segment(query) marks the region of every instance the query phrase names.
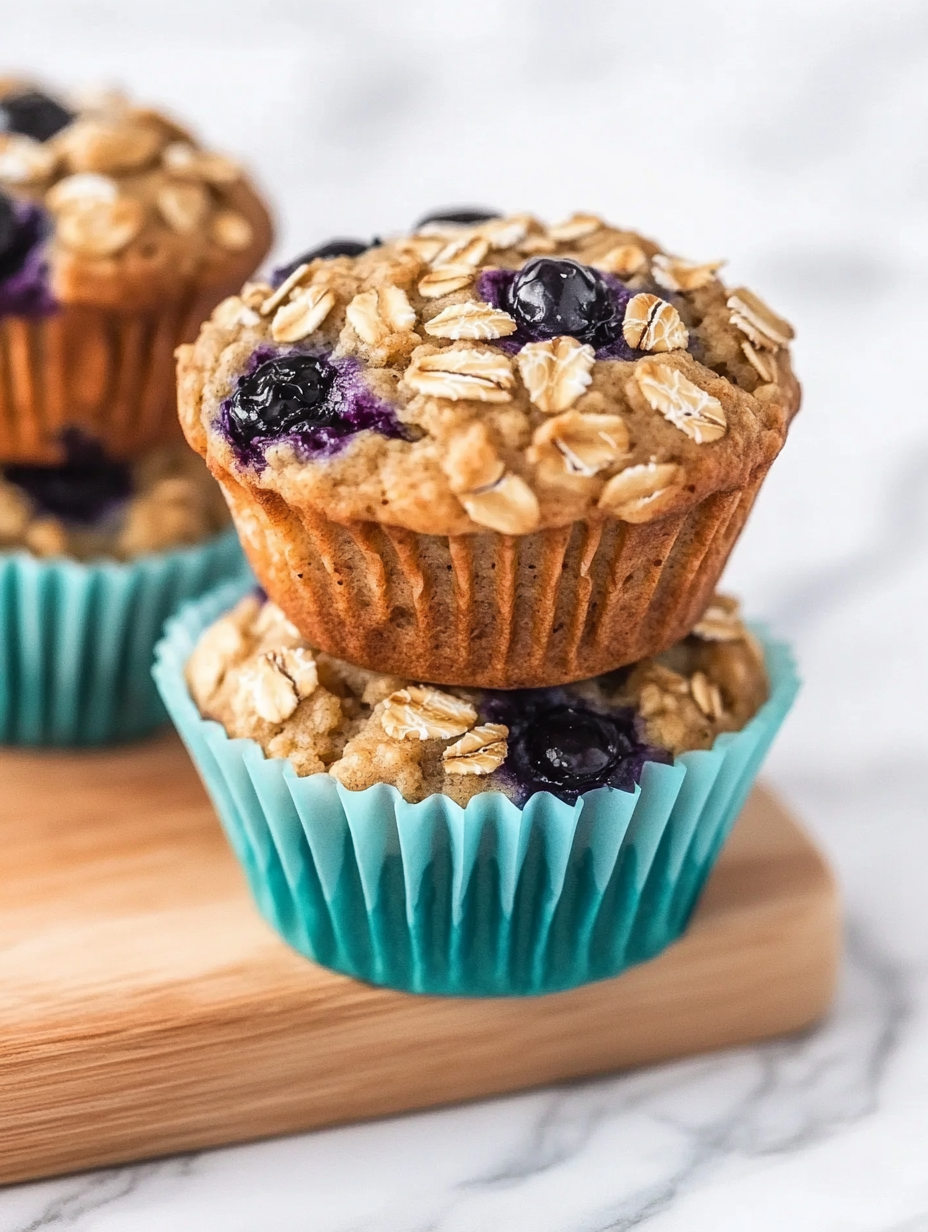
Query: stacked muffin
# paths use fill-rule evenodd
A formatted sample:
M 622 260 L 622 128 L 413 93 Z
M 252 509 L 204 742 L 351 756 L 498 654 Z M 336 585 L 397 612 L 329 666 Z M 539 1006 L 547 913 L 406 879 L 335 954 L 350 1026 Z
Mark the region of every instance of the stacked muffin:
M 140 733 L 165 717 L 148 678 L 148 663 L 161 623 L 179 598 L 197 595 L 240 568 L 240 557 L 221 497 L 205 467 L 186 450 L 177 426 L 173 352 L 177 344 L 191 337 L 212 307 L 251 273 L 270 245 L 270 222 L 265 208 L 234 162 L 204 149 L 175 121 L 114 94 L 66 102 L 23 82 L 2 79 L 0 86 L 0 600 L 0 739 L 33 743 L 88 743 Z
M 223 591 L 182 615 L 163 644 L 156 672 L 170 710 L 201 768 L 264 912 L 296 948 L 343 971 L 410 990 L 482 994 L 550 991 L 615 973 L 678 936 L 797 686 L 786 649 L 753 634 L 714 586 L 800 402 L 787 351 L 792 329 L 748 289 L 723 286 L 719 261 L 690 262 L 589 214 L 549 227 L 534 218 L 468 211 L 425 218 L 411 235 L 370 245 L 337 240 L 224 301 L 179 358 L 180 417 L 186 436 L 220 482 L 263 594 Z

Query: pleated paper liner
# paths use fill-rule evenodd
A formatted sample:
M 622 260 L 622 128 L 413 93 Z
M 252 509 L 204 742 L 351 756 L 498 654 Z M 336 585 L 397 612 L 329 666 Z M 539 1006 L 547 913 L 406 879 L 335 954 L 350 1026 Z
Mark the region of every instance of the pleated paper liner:
M 131 459 L 159 445 L 182 438 L 177 412 L 174 348 L 195 335 L 200 324 L 228 288 L 223 286 L 204 291 L 194 290 L 182 298 L 143 312 L 65 304 L 46 316 L 0 316 L 0 463 L 16 462 L 53 465 L 62 462 L 62 431 L 70 426 L 100 441 L 112 457 Z
M 609 977 L 658 953 L 683 933 L 703 885 L 754 781 L 758 768 L 797 692 L 798 681 L 790 651 L 759 629 L 771 682 L 771 697 L 741 733 L 720 735 L 711 751 L 686 752 L 671 765 L 648 763 L 634 793 L 605 788 L 591 791 L 569 806 L 548 793 L 535 794 L 521 810 L 500 793 L 479 794 L 463 809 L 442 794 L 408 805 L 391 785 L 351 792 L 325 773 L 299 779 L 285 759 L 267 759 L 255 741 L 229 739 L 219 724 L 201 719 L 184 680 L 184 667 L 200 633 L 243 594 L 242 585 L 229 585 L 187 607 L 169 623 L 157 649 L 154 673 L 165 704 L 202 776 L 262 914 L 291 946 L 316 962 L 357 978 L 408 992 L 478 996 L 542 994 Z
M 66 559 L 37 559 L 25 553 L 0 553 L 0 743 L 61 746 L 94 745 L 140 736 L 166 721 L 167 716 L 151 677 L 153 651 L 167 617 L 184 601 L 195 598 L 227 579 L 246 576 L 247 569 L 234 533 L 231 529 L 201 545 L 137 558 L 127 563 L 103 560 L 84 563 Z
M 293 510 L 274 492 L 250 492 L 226 473 L 220 475 L 245 551 L 262 586 L 311 643 L 342 659 L 376 670 L 443 684 L 495 688 L 542 687 L 588 678 L 663 651 L 686 634 L 698 620 L 709 601 L 767 470 L 755 472 L 746 488 L 710 496 L 686 512 L 635 525 L 613 519 L 585 522 L 517 537 L 488 533 L 450 537 L 427 535 L 376 523 L 339 524 L 318 513 Z

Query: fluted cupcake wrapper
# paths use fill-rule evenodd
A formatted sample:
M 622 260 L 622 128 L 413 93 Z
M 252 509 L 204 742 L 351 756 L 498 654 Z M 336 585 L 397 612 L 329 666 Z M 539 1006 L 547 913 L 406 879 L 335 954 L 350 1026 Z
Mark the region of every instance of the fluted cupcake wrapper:
M 192 335 L 221 295 L 192 292 L 185 297 L 147 311 L 124 311 L 80 305 L 60 305 L 40 316 L 0 315 L 0 463 L 57 464 L 62 460 L 63 430 L 73 427 L 103 443 L 112 457 L 131 459 L 161 444 L 182 438 L 177 416 L 175 348 Z
M 482 996 L 544 994 L 611 976 L 660 952 L 683 932 L 709 872 L 750 790 L 758 768 L 799 688 L 791 652 L 759 629 L 771 682 L 771 697 L 742 732 L 720 736 L 711 750 L 685 753 L 671 765 L 648 763 L 634 793 L 605 788 L 591 791 L 569 806 L 548 793 L 536 793 L 521 810 L 499 792 L 480 793 L 463 808 L 441 794 L 410 805 L 388 784 L 352 793 L 326 773 L 300 778 L 286 759 L 267 759 L 253 740 L 231 740 L 219 724 L 201 718 L 185 684 L 184 667 L 201 631 L 239 598 L 243 588 L 232 584 L 188 606 L 169 622 L 156 652 L 154 674 L 165 703 L 202 776 L 262 914 L 290 945 L 316 962 L 373 983 L 417 993 Z
M 0 553 L 0 742 L 25 745 L 93 745 L 140 736 L 168 718 L 150 675 L 153 651 L 167 617 L 183 602 L 203 594 L 224 580 L 249 575 L 234 532 L 230 529 L 199 546 L 143 556 L 126 563 L 104 560 L 85 563 L 67 559 L 38 559 L 26 553 Z
M 514 537 L 491 532 L 453 536 L 429 535 L 374 522 L 337 523 L 318 511 L 291 509 L 275 494 L 252 492 L 227 473 L 218 472 L 250 562 L 263 587 L 311 643 L 342 659 L 376 670 L 443 684 L 495 688 L 544 687 L 591 677 L 663 651 L 690 631 L 708 604 L 732 548 L 745 523 L 767 467 L 755 471 L 745 488 L 714 494 L 683 511 L 638 524 L 599 518 Z

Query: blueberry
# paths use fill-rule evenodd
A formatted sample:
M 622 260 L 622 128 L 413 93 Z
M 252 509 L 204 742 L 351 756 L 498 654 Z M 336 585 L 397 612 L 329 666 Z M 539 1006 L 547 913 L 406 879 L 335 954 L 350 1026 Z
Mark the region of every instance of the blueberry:
M 58 466 L 11 465 L 4 469 L 5 477 L 28 494 L 43 512 L 77 523 L 92 524 L 102 517 L 108 510 L 131 494 L 131 478 L 128 466 L 108 457 L 101 446 L 75 429 L 67 429 L 64 434 L 65 463 Z
M 26 90 L 3 97 L 0 101 L 0 131 L 21 134 L 42 142 L 48 140 L 72 121 L 73 114 L 52 98 L 37 90 Z
M 42 234 L 42 225 L 35 208 L 30 211 L 17 211 L 16 203 L 0 191 L 0 282 L 19 272 L 31 250 Z
M 568 704 L 563 704 L 545 711 L 526 727 L 520 738 L 519 760 L 524 759 L 532 776 L 539 784 L 552 788 L 566 788 L 580 791 L 601 785 L 608 781 L 622 760 L 634 750 L 633 742 L 612 717 L 587 711 Z
M 9 197 L 0 192 L 0 260 L 12 250 L 16 243 L 19 231 L 18 222 L 13 203 Z
M 444 223 L 468 225 L 476 224 L 493 219 L 503 217 L 499 212 L 477 208 L 473 209 L 464 208 L 447 211 L 432 212 L 419 219 L 416 225 L 416 230 L 430 223 Z
M 331 425 L 340 419 L 338 403 L 329 397 L 335 376 L 334 369 L 323 359 L 306 355 L 291 355 L 272 359 L 262 363 L 251 373 L 240 378 L 228 404 L 229 425 L 238 443 L 246 444 L 258 438 L 271 438 L 306 429 Z
M 620 334 L 621 325 L 609 285 L 600 272 L 571 259 L 539 257 L 528 261 L 517 273 L 508 291 L 508 308 L 519 323 L 536 337 L 543 338 L 569 335 L 598 347 L 606 346 Z
M 302 264 L 307 264 L 316 259 L 327 259 L 340 256 L 355 257 L 363 253 L 379 242 L 376 238 L 371 242 L 342 238 L 337 238 L 311 249 L 285 265 L 274 269 L 272 280 L 275 286 L 281 283 Z

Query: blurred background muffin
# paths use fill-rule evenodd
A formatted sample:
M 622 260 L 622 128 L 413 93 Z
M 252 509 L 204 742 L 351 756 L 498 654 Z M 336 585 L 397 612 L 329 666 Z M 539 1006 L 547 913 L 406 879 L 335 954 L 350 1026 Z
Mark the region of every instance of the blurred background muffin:
M 111 92 L 75 99 L 53 96 L 30 82 L 0 79 L 0 462 L 54 464 L 63 461 L 67 428 L 98 440 L 112 457 L 126 458 L 177 436 L 173 354 L 176 344 L 194 335 L 202 318 L 258 265 L 272 241 L 268 210 L 236 162 L 205 149 L 175 120 Z

